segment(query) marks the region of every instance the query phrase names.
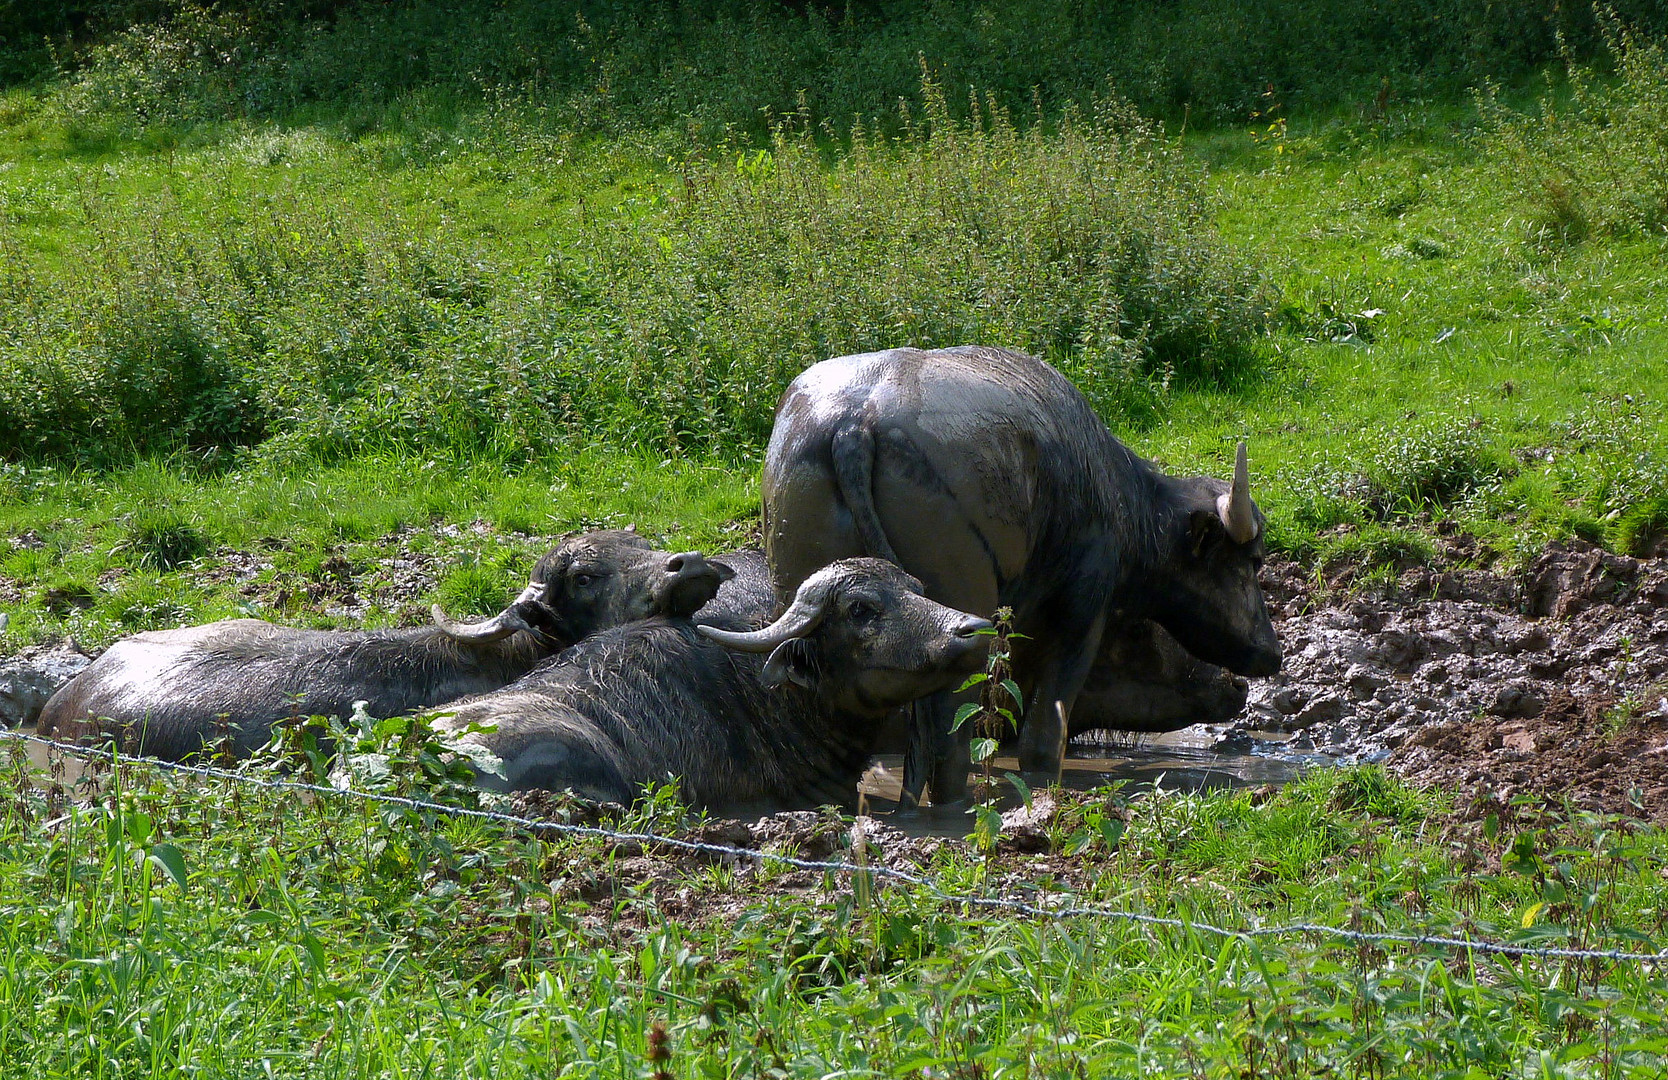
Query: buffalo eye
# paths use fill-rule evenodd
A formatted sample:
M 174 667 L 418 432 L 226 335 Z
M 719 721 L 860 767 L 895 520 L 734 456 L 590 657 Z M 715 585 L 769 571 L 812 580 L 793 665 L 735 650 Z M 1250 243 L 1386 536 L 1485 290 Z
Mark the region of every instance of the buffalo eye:
M 867 601 L 859 600 L 850 604 L 847 608 L 847 616 L 855 621 L 867 621 L 876 617 L 879 613 L 878 607 Z
M 587 573 L 580 573 L 573 576 L 572 580 L 575 585 L 582 588 L 589 587 L 597 579 L 594 575 Z

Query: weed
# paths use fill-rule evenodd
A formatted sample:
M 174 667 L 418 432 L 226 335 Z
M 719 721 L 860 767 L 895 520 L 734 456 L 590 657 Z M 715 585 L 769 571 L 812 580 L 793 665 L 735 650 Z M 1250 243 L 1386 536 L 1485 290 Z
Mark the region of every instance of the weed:
M 1668 117 L 1668 57 L 1662 44 L 1612 20 L 1604 27 L 1607 50 L 1619 78 L 1601 81 L 1566 54 L 1569 94 L 1543 96 L 1537 117 L 1524 116 L 1499 106 L 1492 97 L 1484 96 L 1484 107 L 1493 120 L 1496 144 L 1519 166 L 1522 197 L 1532 206 L 1536 224 L 1544 234 L 1563 243 L 1578 243 L 1598 229 L 1613 234 L 1658 234 L 1668 223 Z
M 137 512 L 128 527 L 119 548 L 135 566 L 159 572 L 172 571 L 210 551 L 211 543 L 198 524 L 172 511 L 147 509 Z

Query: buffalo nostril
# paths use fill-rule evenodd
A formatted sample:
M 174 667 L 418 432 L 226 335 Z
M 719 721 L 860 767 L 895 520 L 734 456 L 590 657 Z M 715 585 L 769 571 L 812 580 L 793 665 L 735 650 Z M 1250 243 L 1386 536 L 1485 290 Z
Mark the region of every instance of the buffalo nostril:
M 670 556 L 666 561 L 665 568 L 668 573 L 678 577 L 698 575 L 706 571 L 707 565 L 703 556 L 695 552 L 686 552 Z
M 983 631 L 991 629 L 993 624 L 989 620 L 975 617 L 969 617 L 956 626 L 953 632 L 958 637 L 972 637 Z

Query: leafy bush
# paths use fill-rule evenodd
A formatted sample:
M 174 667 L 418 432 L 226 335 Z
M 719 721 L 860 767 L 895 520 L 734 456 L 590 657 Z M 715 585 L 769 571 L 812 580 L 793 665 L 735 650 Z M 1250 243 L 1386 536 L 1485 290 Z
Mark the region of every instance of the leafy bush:
M 590 342 L 617 342 L 617 353 L 586 364 L 593 379 L 568 391 L 572 401 L 596 386 L 627 387 L 626 400 L 657 410 L 661 444 L 757 442 L 768 432 L 770 406 L 788 379 L 809 364 L 831 355 L 911 344 L 925 347 L 994 342 L 1040 354 L 1071 370 L 1081 384 L 1114 399 L 1138 397 L 1148 381 L 1224 382 L 1242 372 L 1266 305 L 1257 273 L 1217 240 L 1207 218 L 1211 209 L 1190 167 L 1126 103 L 1108 97 L 1089 115 L 1068 114 L 1057 133 L 1021 132 L 989 101 L 979 121 L 954 120 L 936 84 L 924 85 L 925 114 L 894 141 L 857 129 L 848 155 L 826 168 L 807 124 L 778 129 L 769 148 L 687 164 L 682 186 L 663 199 L 623 208 L 617 219 L 587 233 L 583 250 L 568 266 L 587 295 L 553 312 L 551 336 L 578 353 Z
M 1429 554 L 1401 530 L 1383 528 L 1379 523 L 1449 511 L 1458 503 L 1498 484 L 1512 469 L 1494 449 L 1484 427 L 1468 417 L 1452 417 L 1396 434 L 1389 433 L 1340 459 L 1324 461 L 1289 476 L 1286 484 L 1291 524 L 1312 534 L 1348 526 L 1330 542 L 1329 552 L 1383 566 Z M 1280 526 L 1283 535 L 1291 526 Z
M 171 511 L 151 509 L 138 512 L 128 527 L 122 547 L 133 564 L 143 568 L 160 572 L 171 571 L 209 551 L 211 546 L 199 525 Z
M 276 114 L 320 102 L 351 109 L 389 105 L 422 90 L 475 95 L 484 87 L 530 86 L 581 128 L 697 122 L 760 127 L 761 110 L 790 113 L 801 93 L 816 116 L 840 121 L 881 112 L 911 91 L 919 55 L 1019 109 L 1040 89 L 1045 109 L 1087 100 L 1108 76 L 1146 109 L 1210 119 L 1242 119 L 1269 88 L 1293 104 L 1369 100 L 1387 76 L 1401 95 L 1441 81 L 1459 86 L 1520 71 L 1555 55 L 1558 35 L 1581 51 L 1597 42 L 1590 7 L 1551 0 L 1377 0 L 1345 6 L 1323 0 L 1275 0 L 1252 6 L 1220 0 L 1145 0 L 1087 7 L 1072 0 L 1009 4 L 949 4 L 931 0 L 771 3 L 743 0 L 551 4 L 535 0 L 461 0 L 447 4 L 329 0 L 91 0 L 67 6 L 0 0 L 0 62 L 0 81 L 47 71 L 68 57 L 76 66 L 73 108 L 124 122 Z M 1661 28 L 1664 14 L 1653 0 L 1621 0 L 1623 14 Z M 65 39 L 96 42 L 77 53 Z
M 413 448 L 518 462 L 599 444 L 743 454 L 763 442 L 778 393 L 805 365 L 840 353 L 910 344 L 998 343 L 1037 352 L 1065 368 L 1108 414 L 1146 408 L 1169 381 L 1221 386 L 1247 374 L 1268 305 L 1258 272 L 1216 237 L 1197 172 L 1126 103 L 1110 96 L 1053 130 L 1021 130 L 987 99 L 977 120 L 957 121 L 931 82 L 897 139 L 857 129 L 848 154 L 828 165 L 804 116 L 778 127 L 768 149 L 688 155 L 668 187 L 640 185 L 618 206 L 566 215 L 544 260 L 474 245 L 453 235 L 421 236 L 385 205 L 342 200 L 323 212 L 299 194 L 159 203 L 135 220 L 107 214 L 87 199 L 97 236 L 64 267 L 23 249 L 0 281 L 0 455 L 107 463 L 150 452 L 192 451 L 199 459 L 259 443 L 276 459 Z M 204 154 L 229 176 L 331 151 L 300 138 L 250 138 Z M 516 168 L 557 170 L 531 153 L 510 159 Z
M 1495 123 L 1494 143 L 1515 161 L 1524 180 L 1522 195 L 1530 203 L 1543 232 L 1567 241 L 1578 241 L 1594 230 L 1615 234 L 1658 234 L 1668 227 L 1668 54 L 1661 45 L 1620 26 L 1611 26 L 1607 44 L 1618 75 L 1614 81 L 1601 81 L 1569 59 L 1570 96 L 1567 104 L 1551 93 L 1543 97 L 1538 117 L 1509 112 L 1490 98 L 1484 102 Z

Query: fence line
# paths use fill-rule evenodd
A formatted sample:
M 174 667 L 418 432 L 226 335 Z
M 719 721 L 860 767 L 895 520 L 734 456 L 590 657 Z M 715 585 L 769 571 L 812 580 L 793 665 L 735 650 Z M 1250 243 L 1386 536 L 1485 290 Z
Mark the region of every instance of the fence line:
M 1626 961 L 1647 963 L 1668 961 L 1668 948 L 1650 953 L 1609 950 L 1530 946 L 1444 935 L 1361 931 L 1315 923 L 1299 923 L 1240 929 L 1221 927 L 1207 923 L 1089 905 L 1046 906 L 994 896 L 959 895 L 945 891 L 927 877 L 888 866 L 811 859 L 697 840 L 522 817 L 497 811 L 454 806 L 409 797 L 291 780 L 275 780 L 217 767 L 119 755 L 116 751 L 67 743 L 14 731 L 0 731 L 0 739 L 34 744 L 82 758 L 138 762 L 171 772 L 225 780 L 269 790 L 305 792 L 335 798 L 398 806 L 516 827 L 524 830 L 628 842 L 851 876 L 865 875 L 897 881 L 923 889 L 944 903 L 1052 919 L 1095 918 L 1204 933 L 1225 938 L 1252 939 L 1318 935 L 1358 944 L 1394 944 L 1461 949 L 1472 952 L 1520 958 Z

